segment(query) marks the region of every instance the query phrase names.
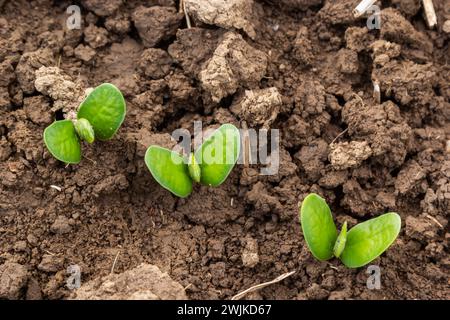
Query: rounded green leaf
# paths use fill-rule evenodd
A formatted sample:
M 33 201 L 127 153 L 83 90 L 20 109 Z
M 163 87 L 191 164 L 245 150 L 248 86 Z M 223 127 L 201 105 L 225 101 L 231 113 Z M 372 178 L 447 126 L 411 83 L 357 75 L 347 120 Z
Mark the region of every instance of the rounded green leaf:
M 121 92 L 113 85 L 108 83 L 104 83 L 93 90 L 82 103 L 77 114 L 78 119 L 82 118 L 87 119 L 94 129 L 95 137 L 101 140 L 107 140 L 113 137 L 123 122 L 126 114 L 126 106 L 124 98 Z
M 345 265 L 350 268 L 355 268 L 363 266 L 374 260 L 379 256 L 394 242 L 398 235 L 401 227 L 401 217 L 396 213 L 387 213 L 380 216 L 361 223 L 350 229 L 347 235 L 347 240 L 345 248 L 340 258 Z
M 73 124 L 71 120 L 62 120 L 60 121 L 56 121 L 46 128 L 43 135 L 45 144 L 50 153 L 57 159 L 68 164 L 78 164 L 81 160 L 81 145 Z
M 311 193 L 303 200 L 300 211 L 300 220 L 303 233 L 306 242 L 310 250 L 315 257 L 320 260 L 329 260 L 333 255 L 333 250 L 337 236 L 337 230 L 330 209 L 325 200 L 318 195 L 313 193 Z
M 238 129 L 232 124 L 224 124 L 208 137 L 198 149 L 195 153 L 196 158 L 201 170 L 201 178 L 200 183 L 216 187 L 223 183 L 230 173 L 238 159 L 240 151 L 240 134 Z
M 182 156 L 177 153 L 162 147 L 152 145 L 147 150 L 145 156 L 145 162 L 152 175 L 159 184 L 177 196 L 183 198 L 188 196 L 192 191 L 192 181 L 190 177 L 187 164 L 185 164 Z

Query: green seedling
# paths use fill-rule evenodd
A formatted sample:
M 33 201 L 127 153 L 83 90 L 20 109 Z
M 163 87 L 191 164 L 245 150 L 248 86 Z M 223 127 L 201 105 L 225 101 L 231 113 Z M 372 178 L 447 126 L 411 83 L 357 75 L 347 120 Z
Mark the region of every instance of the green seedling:
M 340 259 L 348 268 L 357 268 L 366 265 L 382 254 L 395 240 L 399 233 L 401 225 L 401 220 L 399 215 L 393 212 L 384 214 L 380 216 L 358 224 L 352 228 L 347 233 L 347 222 L 343 224 L 341 232 L 338 234 L 330 209 L 325 200 L 316 194 L 312 193 L 305 198 L 301 206 L 300 213 L 300 220 L 304 237 L 308 247 L 315 258 L 322 261 L 330 259 L 334 256 Z
M 162 147 L 153 145 L 148 148 L 145 155 L 145 162 L 151 174 L 160 185 L 179 197 L 184 198 L 191 194 L 193 186 L 193 182 L 198 182 L 205 185 L 216 187 L 222 184 L 226 179 L 233 168 L 239 156 L 240 150 L 240 134 L 238 129 L 234 125 L 228 124 L 224 124 L 207 138 L 198 149 L 187 157 L 184 157 L 178 153 Z
M 108 140 L 112 138 L 123 122 L 126 114 L 126 105 L 122 93 L 113 85 L 108 83 L 104 83 L 93 90 L 80 105 L 76 118 L 73 120 L 62 120 L 56 121 L 47 127 L 44 132 L 44 141 L 47 148 L 52 155 L 57 159 L 68 164 L 78 164 L 81 160 L 81 146 L 80 139 L 92 144 L 95 139 L 104 140 Z

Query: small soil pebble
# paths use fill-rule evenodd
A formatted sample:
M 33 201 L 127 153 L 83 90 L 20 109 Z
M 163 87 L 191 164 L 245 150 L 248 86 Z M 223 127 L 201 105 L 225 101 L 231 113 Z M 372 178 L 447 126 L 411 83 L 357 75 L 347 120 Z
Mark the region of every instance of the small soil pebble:
M 63 234 L 70 233 L 72 229 L 72 228 L 69 223 L 69 219 L 66 217 L 62 215 L 59 215 L 49 229 L 53 232 L 57 234 Z
M 310 287 L 306 289 L 306 295 L 308 299 L 313 300 L 322 300 L 327 299 L 329 295 L 329 291 L 326 290 L 316 283 L 313 283 Z
M 15 300 L 20 298 L 21 292 L 27 282 L 28 278 L 28 273 L 27 269 L 23 265 L 13 262 L 6 262 L 0 266 L 0 299 L 4 299 Z
M 90 24 L 89 26 L 84 29 L 84 36 L 85 42 L 89 44 L 89 46 L 95 49 L 105 46 L 109 41 L 108 36 L 108 32 L 106 29 Z
M 135 268 L 124 272 L 120 274 L 113 274 L 92 280 L 84 284 L 74 293 L 72 298 L 76 300 L 96 300 L 100 299 L 123 300 L 135 300 L 139 299 L 152 300 L 186 300 L 187 296 L 182 286 L 177 282 L 171 279 L 167 273 L 163 273 L 157 266 L 148 264 L 141 264 Z
M 96 51 L 89 46 L 87 45 L 79 44 L 74 50 L 75 57 L 85 62 L 89 62 L 90 61 L 95 57 L 96 53 Z
M 258 243 L 256 239 L 252 238 L 247 238 L 243 241 L 245 241 L 245 246 L 242 252 L 242 262 L 245 267 L 252 268 L 256 266 L 259 262 L 258 245 Z
M 268 128 L 272 122 L 276 119 L 282 104 L 282 98 L 277 88 L 273 87 L 271 88 L 252 90 L 246 90 L 244 97 L 240 104 L 240 114 L 241 118 L 247 121 L 250 126 L 257 126 L 262 125 Z
M 366 141 L 352 141 L 350 142 L 334 143 L 330 145 L 330 149 L 329 158 L 332 166 L 337 170 L 342 170 L 359 166 L 363 161 L 367 159 L 372 155 L 372 151 L 370 147 Z

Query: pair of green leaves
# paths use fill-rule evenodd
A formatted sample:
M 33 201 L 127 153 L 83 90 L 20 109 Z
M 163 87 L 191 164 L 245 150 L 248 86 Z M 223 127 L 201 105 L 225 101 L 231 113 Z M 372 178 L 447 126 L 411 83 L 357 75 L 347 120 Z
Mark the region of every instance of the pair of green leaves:
M 93 90 L 81 104 L 78 111 L 76 120 L 64 120 L 56 121 L 46 128 L 44 132 L 44 141 L 50 153 L 57 159 L 69 164 L 78 164 L 81 160 L 81 146 L 80 139 L 84 140 L 90 143 L 94 142 L 95 138 L 102 140 L 108 140 L 112 138 L 123 122 L 126 114 L 126 105 L 122 93 L 113 85 L 108 83 L 104 83 Z
M 400 232 L 401 222 L 400 216 L 396 213 L 387 213 L 377 217 L 356 225 L 347 232 L 347 223 L 345 222 L 339 235 L 338 234 L 330 209 L 325 200 L 316 194 L 312 193 L 305 198 L 301 206 L 300 215 L 300 220 L 304 236 L 307 244 L 314 257 L 320 260 L 328 260 L 334 256 L 340 258 L 345 265 L 350 268 L 355 268 L 363 266 L 372 261 L 383 253 L 395 240 Z
M 158 146 L 153 145 L 148 148 L 145 155 L 145 162 L 152 175 L 159 184 L 177 196 L 183 198 L 189 196 L 192 191 L 193 186 L 193 182 L 199 182 L 205 185 L 216 187 L 223 183 L 233 168 L 239 156 L 240 150 L 240 134 L 238 129 L 234 125 L 228 124 L 224 124 L 206 139 L 200 147 L 186 158 L 174 151 Z

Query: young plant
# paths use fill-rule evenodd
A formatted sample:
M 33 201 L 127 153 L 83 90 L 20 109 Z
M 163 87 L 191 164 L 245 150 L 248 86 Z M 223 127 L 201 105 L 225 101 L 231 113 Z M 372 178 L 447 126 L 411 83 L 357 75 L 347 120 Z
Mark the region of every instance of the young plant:
M 380 216 L 356 225 L 347 232 L 347 222 L 343 224 L 341 232 L 338 234 L 330 209 L 325 200 L 316 194 L 312 193 L 305 198 L 301 206 L 300 215 L 300 220 L 306 243 L 315 258 L 319 260 L 328 260 L 334 256 L 340 259 L 348 268 L 357 268 L 366 265 L 382 254 L 394 241 L 397 237 L 399 233 L 401 225 L 401 220 L 399 215 L 393 212 L 384 214 Z
M 240 150 L 240 134 L 238 129 L 234 125 L 228 124 L 224 124 L 210 135 L 196 151 L 187 157 L 184 157 L 178 153 L 162 147 L 153 145 L 148 148 L 145 155 L 145 162 L 151 174 L 160 185 L 179 197 L 184 198 L 191 194 L 193 186 L 193 182 L 197 182 L 214 187 L 221 185 L 226 179 L 233 168 L 239 156 Z
M 81 160 L 81 146 L 80 139 L 92 144 L 96 138 L 100 140 L 108 140 L 112 138 L 123 122 L 126 114 L 126 105 L 122 93 L 113 85 L 108 83 L 104 83 L 93 90 L 81 104 L 77 113 L 76 119 L 55 121 L 44 130 L 44 141 L 47 148 L 52 155 L 57 159 L 68 164 L 78 164 Z

